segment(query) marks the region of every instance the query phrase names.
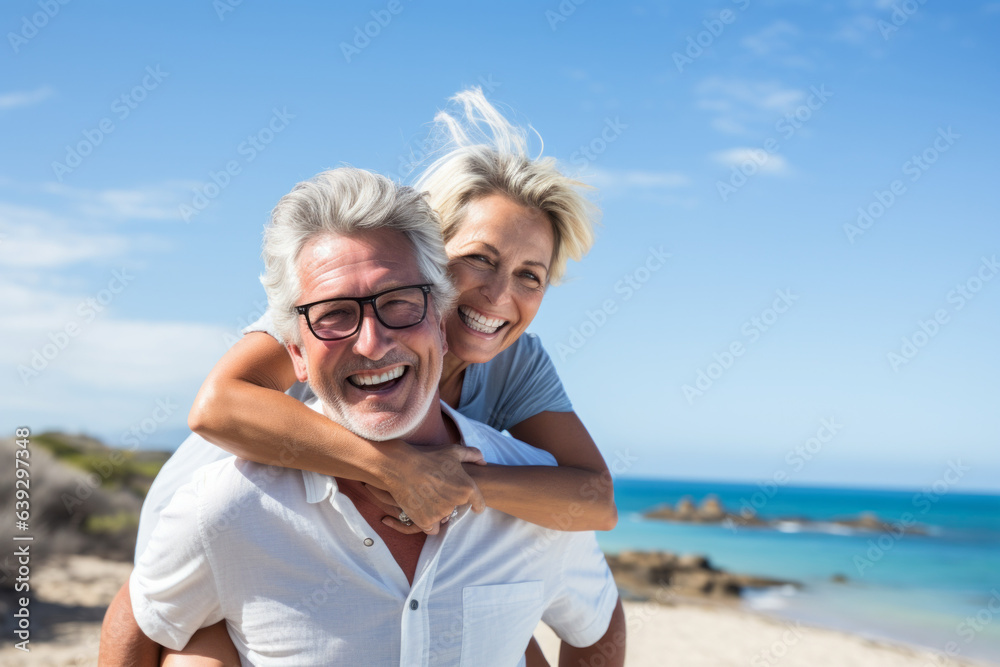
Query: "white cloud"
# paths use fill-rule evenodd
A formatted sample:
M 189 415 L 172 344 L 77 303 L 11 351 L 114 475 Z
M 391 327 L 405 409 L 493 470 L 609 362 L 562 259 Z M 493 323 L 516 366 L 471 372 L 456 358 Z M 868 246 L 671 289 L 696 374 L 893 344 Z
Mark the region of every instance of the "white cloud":
M 775 118 L 794 109 L 805 98 L 805 93 L 797 89 L 787 88 L 776 82 L 763 82 L 713 77 L 702 82 L 696 89 L 698 107 L 714 114 L 711 124 L 718 131 L 729 134 L 742 134 L 749 132 L 749 126 L 775 122 Z
M 789 170 L 788 164 L 783 156 L 767 152 L 760 148 L 744 147 L 739 147 L 711 154 L 712 159 L 727 167 L 739 166 L 748 162 L 753 163 L 761 173 L 782 174 Z
M 161 322 L 115 318 L 116 303 L 137 284 L 136 275 L 128 270 L 112 270 L 89 291 L 80 289 L 58 292 L 32 285 L 8 285 L 0 294 L 0 310 L 9 314 L 5 321 L 5 342 L 0 348 L 0 361 L 12 368 L 31 367 L 35 352 L 45 352 L 46 362 L 37 377 L 5 383 L 4 393 L 37 386 L 51 386 L 52 381 L 43 378 L 59 376 L 72 379 L 78 385 L 103 389 L 129 389 L 155 391 L 168 386 L 197 385 L 226 349 L 233 336 L 232 330 L 224 327 L 184 322 Z
M 855 44 L 860 44 L 865 42 L 869 39 L 877 25 L 877 20 L 869 15 L 863 14 L 859 14 L 842 23 L 838 29 L 833 35 L 834 40 L 840 41 L 844 41 Z
M 51 268 L 67 266 L 87 261 L 102 260 L 124 254 L 130 245 L 123 236 L 104 233 L 85 234 L 72 231 L 70 221 L 43 209 L 24 206 L 18 206 L 0 202 L 0 253 L 6 267 L 29 268 Z
M 799 32 L 798 28 L 789 22 L 783 20 L 779 20 L 756 33 L 746 36 L 741 40 L 741 44 L 747 48 L 756 55 L 761 56 L 769 55 L 777 51 L 787 51 L 791 46 L 790 40 L 786 38 L 797 36 Z
M 63 198 L 79 213 L 95 219 L 120 221 L 125 220 L 180 220 L 179 205 L 194 184 L 184 181 L 171 181 L 166 183 L 129 189 L 117 188 L 98 190 L 74 187 L 51 182 L 41 186 L 43 191 Z
M 227 348 L 226 335 L 232 336 L 232 332 L 226 328 L 194 323 L 99 319 L 94 320 L 86 338 L 81 336 L 79 349 L 67 354 L 65 371 L 77 381 L 102 389 L 131 389 L 154 392 L 165 387 L 198 386 Z
M 55 92 L 50 86 L 43 86 L 31 91 L 21 92 L 15 92 L 0 94 L 0 110 L 31 106 L 37 104 L 51 96 Z
M 0 402 L 14 411 L 19 422 L 58 428 L 72 428 L 109 433 L 122 432 L 131 424 L 150 414 L 157 401 L 167 400 L 174 410 L 162 427 L 184 432 L 190 400 L 210 370 L 227 349 L 226 328 L 187 322 L 158 322 L 114 319 L 110 309 L 88 323 L 74 310 L 69 318 L 47 328 L 38 325 L 52 325 L 52 319 L 37 311 L 30 328 L 21 327 L 2 347 L 0 357 L 9 369 L 9 381 L 0 386 Z M 64 345 L 37 375 L 28 375 L 26 383 L 21 376 L 42 353 L 52 355 L 58 342 Z M 59 336 L 68 321 L 76 321 L 80 332 L 73 338 Z

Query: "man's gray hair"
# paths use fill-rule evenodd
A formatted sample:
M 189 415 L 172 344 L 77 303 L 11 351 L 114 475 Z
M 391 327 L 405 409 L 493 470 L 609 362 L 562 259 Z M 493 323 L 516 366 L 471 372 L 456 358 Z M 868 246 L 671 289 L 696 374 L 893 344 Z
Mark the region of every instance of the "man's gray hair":
M 422 194 L 409 187 L 396 184 L 386 177 L 352 167 L 343 167 L 323 172 L 308 180 L 299 183 L 279 201 L 265 230 L 262 256 L 266 268 L 261 280 L 266 292 L 276 332 L 288 342 L 302 345 L 295 306 L 302 294 L 297 262 L 302 248 L 315 237 L 328 234 L 347 236 L 368 230 L 387 229 L 404 233 L 411 242 L 422 279 L 431 285 L 432 306 L 440 317 L 449 312 L 456 296 L 456 291 L 449 278 L 447 270 L 448 261 L 442 238 L 440 220 Z

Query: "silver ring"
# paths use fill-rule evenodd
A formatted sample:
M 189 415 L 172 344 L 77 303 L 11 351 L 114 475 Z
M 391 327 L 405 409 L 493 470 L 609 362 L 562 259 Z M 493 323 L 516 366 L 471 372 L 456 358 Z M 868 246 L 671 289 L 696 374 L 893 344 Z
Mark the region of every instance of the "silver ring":
M 454 519 L 458 514 L 459 510 L 457 506 L 453 509 L 453 510 L 450 516 L 451 519 Z
M 404 525 L 408 526 L 413 525 L 413 522 L 404 511 L 401 511 L 398 516 L 399 521 L 403 523 Z

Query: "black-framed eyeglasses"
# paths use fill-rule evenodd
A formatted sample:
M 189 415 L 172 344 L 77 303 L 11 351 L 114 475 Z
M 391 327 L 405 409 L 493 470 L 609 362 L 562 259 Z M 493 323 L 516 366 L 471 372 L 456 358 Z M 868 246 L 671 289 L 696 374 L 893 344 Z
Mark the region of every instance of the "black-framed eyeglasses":
M 311 331 L 318 340 L 333 341 L 350 337 L 359 331 L 362 325 L 364 305 L 370 303 L 378 321 L 388 329 L 403 329 L 418 325 L 425 319 L 427 308 L 427 297 L 431 290 L 431 284 L 421 284 L 390 289 L 368 297 L 352 298 L 348 297 L 324 300 L 294 307 L 297 313 L 304 316 Z

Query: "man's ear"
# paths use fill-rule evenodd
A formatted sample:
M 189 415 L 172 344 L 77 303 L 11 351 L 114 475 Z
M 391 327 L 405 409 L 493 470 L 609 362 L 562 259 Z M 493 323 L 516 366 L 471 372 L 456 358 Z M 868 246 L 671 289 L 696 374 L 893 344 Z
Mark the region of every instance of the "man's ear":
M 286 346 L 288 353 L 292 360 L 296 376 L 299 381 L 304 383 L 308 381 L 308 369 L 305 355 L 298 345 L 289 342 Z
M 442 354 L 446 354 L 448 351 L 448 347 L 446 325 L 446 317 L 439 317 L 440 321 L 440 332 L 442 343 Z

